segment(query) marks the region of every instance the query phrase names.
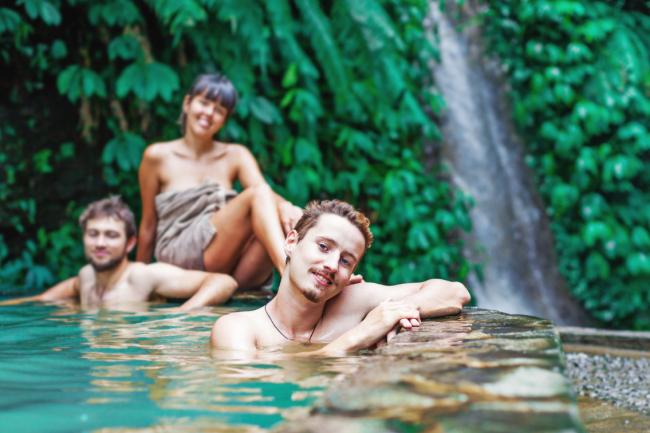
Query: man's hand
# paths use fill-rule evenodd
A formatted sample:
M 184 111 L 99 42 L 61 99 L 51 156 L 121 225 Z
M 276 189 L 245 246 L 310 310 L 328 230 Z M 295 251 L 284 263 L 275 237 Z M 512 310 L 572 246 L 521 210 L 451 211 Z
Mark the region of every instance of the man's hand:
M 319 351 L 323 353 L 332 352 L 351 351 L 355 351 L 370 347 L 386 337 L 386 340 L 395 336 L 398 328 L 400 325 L 406 329 L 411 329 L 420 325 L 420 320 L 419 311 L 411 304 L 399 301 L 394 303 L 391 299 L 387 299 L 370 312 L 361 323 Z
M 283 201 L 278 204 L 278 209 L 280 221 L 284 230 L 287 235 L 295 226 L 298 221 L 303 215 L 303 210 L 287 201 Z

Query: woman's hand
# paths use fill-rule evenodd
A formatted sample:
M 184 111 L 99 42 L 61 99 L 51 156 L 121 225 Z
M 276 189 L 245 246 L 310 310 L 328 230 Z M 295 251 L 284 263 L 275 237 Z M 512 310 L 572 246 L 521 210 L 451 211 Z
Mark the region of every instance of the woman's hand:
M 285 232 L 287 234 L 292 231 L 298 221 L 303 215 L 303 210 L 287 201 L 284 201 L 278 204 L 278 209 L 280 221 Z
M 362 275 L 353 274 L 346 285 L 349 285 L 361 283 L 365 282 Z

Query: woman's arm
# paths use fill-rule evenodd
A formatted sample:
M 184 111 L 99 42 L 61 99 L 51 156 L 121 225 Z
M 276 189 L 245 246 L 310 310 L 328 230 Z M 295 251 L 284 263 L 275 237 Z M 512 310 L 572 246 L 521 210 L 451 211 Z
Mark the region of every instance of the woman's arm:
M 239 162 L 237 172 L 237 178 L 245 189 L 249 187 L 261 184 L 266 182 L 262 174 L 258 164 L 251 152 L 244 146 L 238 145 L 237 149 L 239 153 L 238 158 Z M 303 214 L 302 209 L 293 205 L 285 199 L 276 193 L 274 193 L 276 200 L 280 220 L 286 235 L 290 232 Z
M 140 224 L 136 257 L 136 261 L 147 263 L 151 262 L 154 249 L 158 219 L 155 206 L 155 198 L 159 191 L 160 187 L 158 176 L 159 158 L 154 146 L 150 146 L 145 152 L 139 170 L 139 181 L 142 203 L 142 219 Z

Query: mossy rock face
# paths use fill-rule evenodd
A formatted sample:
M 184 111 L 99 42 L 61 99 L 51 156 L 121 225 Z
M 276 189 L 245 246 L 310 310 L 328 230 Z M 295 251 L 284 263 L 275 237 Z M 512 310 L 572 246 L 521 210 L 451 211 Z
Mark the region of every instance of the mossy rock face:
M 382 432 L 550 432 L 584 432 L 577 410 L 574 393 L 570 382 L 563 374 L 565 363 L 558 335 L 550 321 L 528 316 L 516 316 L 488 310 L 466 309 L 460 315 L 426 320 L 417 330 L 401 333 L 369 359 L 362 369 L 349 376 L 337 387 L 329 389 L 313 408 L 311 417 L 280 426 L 277 432 L 334 432 L 339 433 L 373 431 Z

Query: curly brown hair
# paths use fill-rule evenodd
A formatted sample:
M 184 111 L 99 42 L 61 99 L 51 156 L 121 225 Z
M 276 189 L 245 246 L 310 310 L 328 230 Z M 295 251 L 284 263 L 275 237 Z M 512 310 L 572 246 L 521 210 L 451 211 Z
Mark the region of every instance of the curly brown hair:
M 298 242 L 303 239 L 308 231 L 315 226 L 320 216 L 324 214 L 333 214 L 345 218 L 361 231 L 365 240 L 365 246 L 364 253 L 371 245 L 373 241 L 373 235 L 369 228 L 370 222 L 368 218 L 361 212 L 356 209 L 350 204 L 346 202 L 337 200 L 325 200 L 320 202 L 312 200 L 306 208 L 303 215 L 297 223 L 294 229 L 297 232 Z

